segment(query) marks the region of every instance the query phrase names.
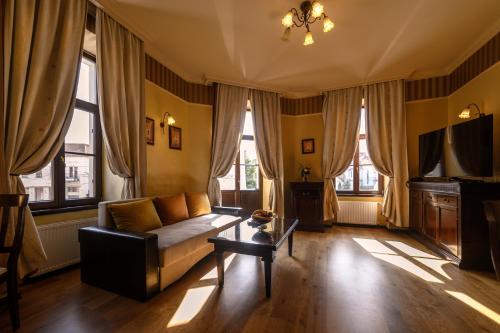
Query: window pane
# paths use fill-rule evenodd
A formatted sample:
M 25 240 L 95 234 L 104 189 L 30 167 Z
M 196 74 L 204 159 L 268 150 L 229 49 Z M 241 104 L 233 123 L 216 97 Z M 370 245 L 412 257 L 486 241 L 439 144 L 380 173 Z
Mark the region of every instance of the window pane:
M 359 147 L 359 164 L 362 165 L 372 164 L 371 160 L 368 153 L 367 144 L 367 140 L 365 139 L 360 139 L 358 149 Z
M 365 165 L 359 167 L 359 187 L 360 191 L 378 191 L 378 186 L 379 175 L 378 173 L 373 166 L 374 165 Z
M 94 162 L 94 156 L 84 156 L 72 154 L 65 154 L 65 196 L 67 200 L 76 199 L 92 198 L 95 197 Z
M 218 178 L 220 185 L 221 190 L 235 190 L 236 186 L 235 185 L 235 166 L 233 165 L 227 175 L 221 178 Z
M 97 97 L 96 82 L 96 66 L 94 62 L 83 57 L 81 64 L 78 82 L 77 94 L 76 98 L 90 103 L 97 104 Z
M 252 117 L 251 112 L 246 112 L 245 117 L 245 121 L 244 126 L 243 135 L 249 135 L 253 136 L 254 134 L 253 120 Z
M 366 134 L 366 113 L 365 108 L 363 108 L 361 109 L 360 124 L 360 134 Z
M 53 179 L 52 162 L 37 172 L 32 174 L 26 175 L 22 175 L 21 178 L 26 190 L 26 193 L 29 194 L 29 202 L 53 201 Z
M 243 190 L 258 190 L 259 188 L 259 167 L 256 165 L 240 165 L 240 189 Z
M 242 140 L 240 146 L 240 163 L 243 164 L 249 164 L 256 165 L 258 164 L 255 144 L 253 140 Z
M 68 152 L 81 153 L 94 154 L 94 123 L 94 116 L 92 113 L 77 109 L 75 109 L 69 130 L 68 131 L 65 138 L 65 151 Z
M 338 177 L 336 177 L 336 190 L 339 191 L 353 191 L 354 189 L 353 184 L 354 186 L 354 167 L 351 165 L 343 174 Z

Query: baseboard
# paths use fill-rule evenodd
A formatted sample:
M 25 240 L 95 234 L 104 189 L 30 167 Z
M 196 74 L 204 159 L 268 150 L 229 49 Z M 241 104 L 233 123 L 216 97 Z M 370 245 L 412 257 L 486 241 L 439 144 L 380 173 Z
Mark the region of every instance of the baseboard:
M 350 227 L 370 228 L 385 228 L 385 226 L 384 225 L 374 224 L 364 224 L 348 223 L 338 222 L 334 222 L 331 226 Z

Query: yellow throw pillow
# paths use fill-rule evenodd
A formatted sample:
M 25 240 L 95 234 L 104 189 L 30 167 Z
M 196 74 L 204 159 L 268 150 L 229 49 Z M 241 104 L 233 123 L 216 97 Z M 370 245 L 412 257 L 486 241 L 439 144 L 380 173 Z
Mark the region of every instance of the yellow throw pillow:
M 122 203 L 111 204 L 107 205 L 117 229 L 121 230 L 145 232 L 162 227 L 162 224 L 153 204 L 152 200 L 148 198 L 140 200 Z
M 191 218 L 211 213 L 211 206 L 208 197 L 207 193 L 197 192 L 186 192 L 185 194 L 186 202 L 189 214 Z
M 163 225 L 167 225 L 172 224 L 188 219 L 189 215 L 185 197 L 184 193 L 171 196 L 167 196 L 157 197 L 153 200 L 158 214 Z

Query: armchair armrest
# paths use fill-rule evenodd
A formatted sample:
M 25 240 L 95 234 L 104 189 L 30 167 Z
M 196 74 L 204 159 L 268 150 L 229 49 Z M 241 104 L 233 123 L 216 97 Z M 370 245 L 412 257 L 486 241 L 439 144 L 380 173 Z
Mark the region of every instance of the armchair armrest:
M 223 214 L 236 216 L 240 216 L 241 212 L 242 212 L 243 208 L 239 207 L 235 207 L 217 206 L 212 206 L 212 212 L 218 214 Z
M 79 235 L 81 262 L 81 281 L 128 297 L 140 300 L 146 300 L 159 292 L 159 279 L 158 238 L 156 234 L 140 232 L 122 231 L 106 227 L 88 227 L 79 229 Z

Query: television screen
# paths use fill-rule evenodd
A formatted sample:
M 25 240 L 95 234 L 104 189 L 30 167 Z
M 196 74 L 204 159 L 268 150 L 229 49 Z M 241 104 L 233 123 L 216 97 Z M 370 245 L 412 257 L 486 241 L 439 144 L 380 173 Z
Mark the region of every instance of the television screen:
M 421 177 L 462 177 L 466 176 L 481 177 L 488 177 L 493 175 L 493 115 L 487 115 L 482 117 L 425 134 L 419 135 L 419 171 Z

